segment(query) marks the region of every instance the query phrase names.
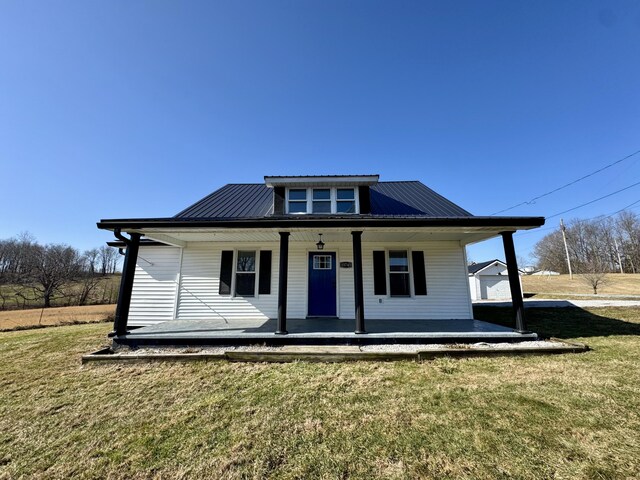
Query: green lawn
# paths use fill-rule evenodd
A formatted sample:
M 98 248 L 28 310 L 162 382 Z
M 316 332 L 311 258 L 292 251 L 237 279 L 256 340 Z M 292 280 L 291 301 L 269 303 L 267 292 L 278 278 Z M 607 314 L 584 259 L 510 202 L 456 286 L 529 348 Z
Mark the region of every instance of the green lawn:
M 594 350 L 585 354 L 386 363 L 306 364 L 237 364 L 225 362 L 166 364 L 80 366 L 80 355 L 105 345 L 109 324 L 80 325 L 0 333 L 0 478 L 414 478 L 640 478 L 640 309 L 611 308 L 586 310 L 529 310 L 530 327 L 542 333 L 587 342 Z M 509 310 L 486 308 L 476 310 L 477 318 L 507 320 Z

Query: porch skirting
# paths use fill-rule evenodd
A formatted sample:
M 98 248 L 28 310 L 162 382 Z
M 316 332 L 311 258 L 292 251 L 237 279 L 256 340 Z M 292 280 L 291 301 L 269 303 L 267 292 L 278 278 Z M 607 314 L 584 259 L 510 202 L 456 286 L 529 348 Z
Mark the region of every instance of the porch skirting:
M 418 343 L 463 343 L 486 342 L 514 342 L 538 339 L 535 333 L 520 333 L 513 329 L 474 319 L 429 320 L 425 319 L 405 320 L 394 319 L 380 320 L 367 320 L 367 334 L 356 334 L 353 330 L 353 320 L 331 319 L 288 319 L 287 324 L 288 335 L 275 334 L 277 319 L 262 320 L 240 319 L 226 321 L 218 319 L 206 320 L 174 320 L 135 329 L 113 338 L 114 344 L 134 346 L 154 345 L 237 345 L 258 344 L 275 345 L 298 344 L 332 344 L 355 345 L 393 343 L 403 344 Z

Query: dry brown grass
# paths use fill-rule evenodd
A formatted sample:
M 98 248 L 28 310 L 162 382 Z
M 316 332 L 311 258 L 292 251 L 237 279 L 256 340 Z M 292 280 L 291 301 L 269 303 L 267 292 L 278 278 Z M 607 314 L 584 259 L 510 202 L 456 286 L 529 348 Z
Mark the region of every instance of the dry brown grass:
M 64 307 L 42 309 L 33 309 L 6 311 L 0 312 L 0 331 L 19 329 L 41 326 L 54 326 L 81 323 L 92 323 L 105 321 L 113 317 L 115 310 L 115 304 L 97 305 Z
M 525 293 L 532 293 L 540 296 L 546 294 L 593 294 L 593 291 L 589 284 L 582 280 L 579 275 L 574 275 L 573 281 L 569 279 L 569 275 L 560 275 L 556 276 L 522 276 L 523 289 Z M 640 295 L 640 274 L 610 274 L 606 276 L 606 283 L 598 287 L 598 293 L 601 295 Z
M 538 332 L 589 343 L 593 350 L 582 354 L 498 358 L 442 359 L 423 362 L 360 362 L 336 364 L 297 362 L 284 364 L 213 362 L 80 366 L 80 355 L 106 344 L 109 325 L 97 324 L 0 333 L 0 479 L 106 478 L 111 479 L 375 479 L 640 479 L 640 309 L 561 309 L 535 309 L 528 314 L 530 327 Z M 510 317 L 510 309 L 478 308 L 480 318 Z

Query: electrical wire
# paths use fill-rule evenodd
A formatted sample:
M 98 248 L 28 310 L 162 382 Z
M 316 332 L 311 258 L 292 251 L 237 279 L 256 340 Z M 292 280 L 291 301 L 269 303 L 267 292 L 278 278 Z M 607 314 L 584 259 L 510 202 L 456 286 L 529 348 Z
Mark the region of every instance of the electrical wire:
M 604 220 L 605 219 L 613 216 L 621 212 L 626 210 L 635 205 L 640 203 L 640 199 L 612 213 L 605 215 L 599 215 L 585 219 L 580 220 L 586 221 L 596 219 Z M 522 232 L 518 232 L 518 237 L 526 236 L 527 235 L 539 233 L 541 232 L 559 228 L 558 226 L 547 226 L 549 227 L 535 229 Z M 546 218 L 551 218 L 550 216 Z
M 597 202 L 604 199 L 612 196 L 616 194 L 634 187 L 640 185 L 640 181 L 633 184 L 613 192 L 603 196 L 569 209 L 555 214 L 545 218 L 548 219 L 553 218 L 561 215 L 578 209 L 583 207 Z
M 584 176 L 577 179 L 552 190 L 529 200 L 512 206 L 494 213 L 491 216 L 495 215 L 511 210 L 520 206 L 533 204 L 536 201 L 566 188 L 601 172 L 626 160 L 640 153 L 640 149 L 622 158 L 607 165 Z

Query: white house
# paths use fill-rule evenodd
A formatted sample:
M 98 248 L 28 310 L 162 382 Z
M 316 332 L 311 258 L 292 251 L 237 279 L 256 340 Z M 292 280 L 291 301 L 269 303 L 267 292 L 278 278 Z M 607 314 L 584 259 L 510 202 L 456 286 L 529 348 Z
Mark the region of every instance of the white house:
M 468 276 L 471 299 L 473 301 L 484 299 L 489 300 L 511 300 L 511 294 L 507 264 L 497 259 L 479 263 L 475 263 L 468 266 Z
M 274 334 L 287 335 L 287 319 L 327 318 L 352 319 L 355 333 L 366 333 L 366 320 L 432 319 L 473 319 L 464 245 L 502 235 L 507 259 L 516 268 L 512 235 L 516 230 L 536 228 L 545 222 L 541 217 L 476 217 L 417 181 L 380 182 L 377 175 L 347 175 L 343 176 L 269 176 L 260 184 L 228 184 L 170 218 L 118 219 L 101 220 L 97 227 L 113 231 L 119 240 L 110 244 L 127 249 L 115 325 L 115 335 L 126 335 L 128 326 L 146 325 L 167 321 L 222 319 L 228 322 L 245 319 L 277 319 Z M 517 327 L 524 331 L 523 311 Z

